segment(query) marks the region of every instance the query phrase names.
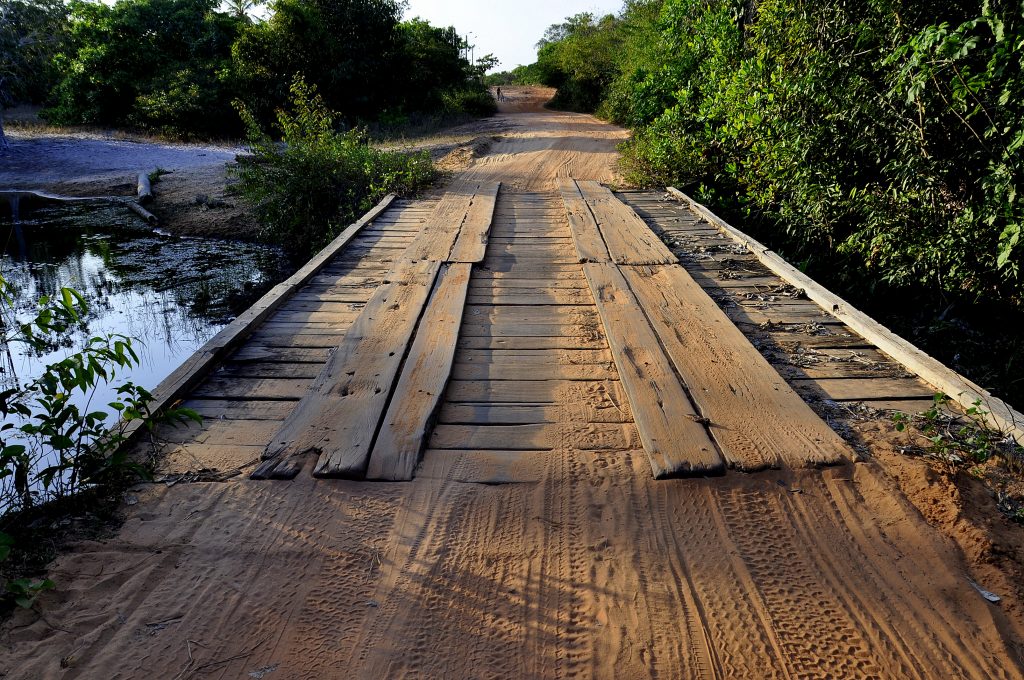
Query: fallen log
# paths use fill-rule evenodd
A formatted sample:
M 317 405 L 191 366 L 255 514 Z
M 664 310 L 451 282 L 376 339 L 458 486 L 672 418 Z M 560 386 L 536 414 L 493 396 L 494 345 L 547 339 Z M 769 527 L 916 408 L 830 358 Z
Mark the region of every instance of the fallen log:
M 149 224 L 153 226 L 158 225 L 158 219 L 155 215 L 144 208 L 139 204 L 133 201 L 127 200 L 125 203 L 129 210 L 135 213 Z
M 137 180 L 137 199 L 140 204 L 145 204 L 151 202 L 153 198 L 151 182 L 147 173 L 139 173 Z

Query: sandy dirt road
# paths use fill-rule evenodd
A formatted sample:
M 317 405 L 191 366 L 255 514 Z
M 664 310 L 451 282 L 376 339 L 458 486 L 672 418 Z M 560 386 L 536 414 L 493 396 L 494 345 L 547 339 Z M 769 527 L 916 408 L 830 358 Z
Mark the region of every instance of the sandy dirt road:
M 1023 678 L 1017 620 L 983 600 L 967 580 L 967 567 L 954 544 L 928 525 L 875 462 L 858 462 L 819 471 L 735 473 L 717 479 L 654 481 L 626 414 L 602 429 L 584 429 L 579 412 L 554 399 L 549 431 L 564 433 L 552 445 L 512 455 L 482 451 L 446 452 L 440 427 L 413 483 L 378 483 L 315 480 L 305 474 L 288 484 L 236 481 L 145 487 L 115 537 L 79 544 L 52 565 L 58 591 L 45 595 L 42 612 L 20 612 L 0 630 L 0 678 L 399 678 Z M 625 133 L 586 116 L 516 112 L 518 127 L 468 170 L 470 176 L 501 179 L 510 191 L 549 192 L 560 173 L 612 182 L 614 147 Z M 513 195 L 498 206 L 501 251 L 532 263 L 525 270 L 481 274 L 470 288 L 481 296 L 530 280 L 558 261 L 559 245 L 538 246 L 537 239 L 566 242 L 568 228 L 533 219 Z M 573 268 L 561 262 L 549 286 L 586 307 Z M 618 403 L 613 372 L 575 400 Z M 598 330 L 586 340 L 599 353 L 605 340 Z M 450 387 L 445 409 L 457 410 L 456 386 Z

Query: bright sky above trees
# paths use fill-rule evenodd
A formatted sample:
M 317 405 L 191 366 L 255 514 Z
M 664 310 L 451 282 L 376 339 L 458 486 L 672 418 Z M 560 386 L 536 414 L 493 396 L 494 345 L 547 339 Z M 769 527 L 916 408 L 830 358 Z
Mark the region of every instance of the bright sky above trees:
M 549 25 L 563 21 L 565 17 L 582 12 L 591 12 L 599 15 L 617 12 L 622 6 L 622 0 L 567 0 L 556 2 L 544 0 L 409 0 L 409 8 L 405 14 L 406 18 L 420 17 L 437 26 L 455 25 L 461 35 L 468 36 L 471 43 L 476 45 L 475 57 L 492 52 L 502 61 L 497 70 L 509 70 L 518 65 L 532 63 L 536 57 L 534 46 Z

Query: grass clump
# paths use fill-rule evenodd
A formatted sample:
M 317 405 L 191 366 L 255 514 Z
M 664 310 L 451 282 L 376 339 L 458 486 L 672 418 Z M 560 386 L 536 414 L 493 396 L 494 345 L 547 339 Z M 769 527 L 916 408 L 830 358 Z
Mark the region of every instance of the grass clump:
M 252 206 L 260 226 L 259 235 L 262 240 L 282 245 L 295 256 L 308 256 L 326 245 L 347 225 L 356 220 L 389 193 L 404 195 L 416 193 L 434 181 L 436 174 L 427 151 L 413 154 L 384 151 L 371 147 L 363 130 L 338 131 L 336 114 L 328 109 L 314 87 L 297 76 L 291 87 L 291 111 L 278 110 L 276 120 L 282 136 L 279 142 L 264 131 L 249 110 L 239 104 L 239 109 L 247 128 L 253 157 L 240 164 L 235 172 L 239 180 L 238 191 Z

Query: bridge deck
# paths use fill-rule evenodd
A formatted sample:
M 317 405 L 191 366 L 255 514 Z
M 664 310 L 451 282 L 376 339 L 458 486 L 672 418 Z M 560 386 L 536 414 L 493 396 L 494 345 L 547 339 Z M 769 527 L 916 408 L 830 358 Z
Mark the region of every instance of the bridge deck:
M 503 193 L 478 205 L 456 195 L 441 201 L 395 201 L 260 325 L 181 400 L 205 418 L 202 425 L 159 429 L 165 473 L 249 474 L 264 458 L 276 458 L 273 442 L 285 435 L 286 457 L 323 451 L 316 442 L 289 447 L 287 421 L 318 382 L 327 395 L 337 381 L 326 366 L 381 285 L 406 269 L 410 251 L 439 251 L 435 235 L 457 212 L 480 228 L 481 211 L 488 211 L 484 260 L 470 265 L 461 318 L 445 347 L 427 347 L 421 359 L 445 388 L 398 436 L 408 451 L 397 464 L 378 452 L 372 466 L 368 461 L 387 407 L 359 402 L 368 424 L 355 425 L 365 440 L 349 469 L 322 462 L 317 472 L 361 477 L 409 479 L 420 449 L 467 458 L 501 479 L 528 452 L 572 449 L 646 452 L 656 476 L 720 474 L 726 466 L 744 470 L 841 461 L 846 447 L 797 398 L 786 398 L 790 387 L 809 401 L 862 402 L 876 408 L 927 409 L 933 390 L 761 266 L 752 255 L 672 199 L 656 192 L 611 193 L 594 183 L 567 184 L 559 195 Z M 421 321 L 413 335 L 395 345 L 394 369 L 377 401 L 407 410 L 416 395 L 398 395 L 400 361 L 415 337 L 428 333 Z M 750 341 L 751 346 L 703 300 L 705 291 Z M 276 477 L 292 478 L 305 463 L 305 458 L 284 464 Z M 406 313 L 410 330 L 428 305 L 426 288 L 420 305 Z M 381 439 L 394 448 L 395 433 L 385 428 Z M 453 253 L 456 234 L 439 249 Z M 347 345 L 365 343 L 366 328 Z M 759 363 L 755 346 L 772 364 Z M 444 360 L 431 368 L 435 349 Z M 676 291 L 668 297 L 658 287 Z

